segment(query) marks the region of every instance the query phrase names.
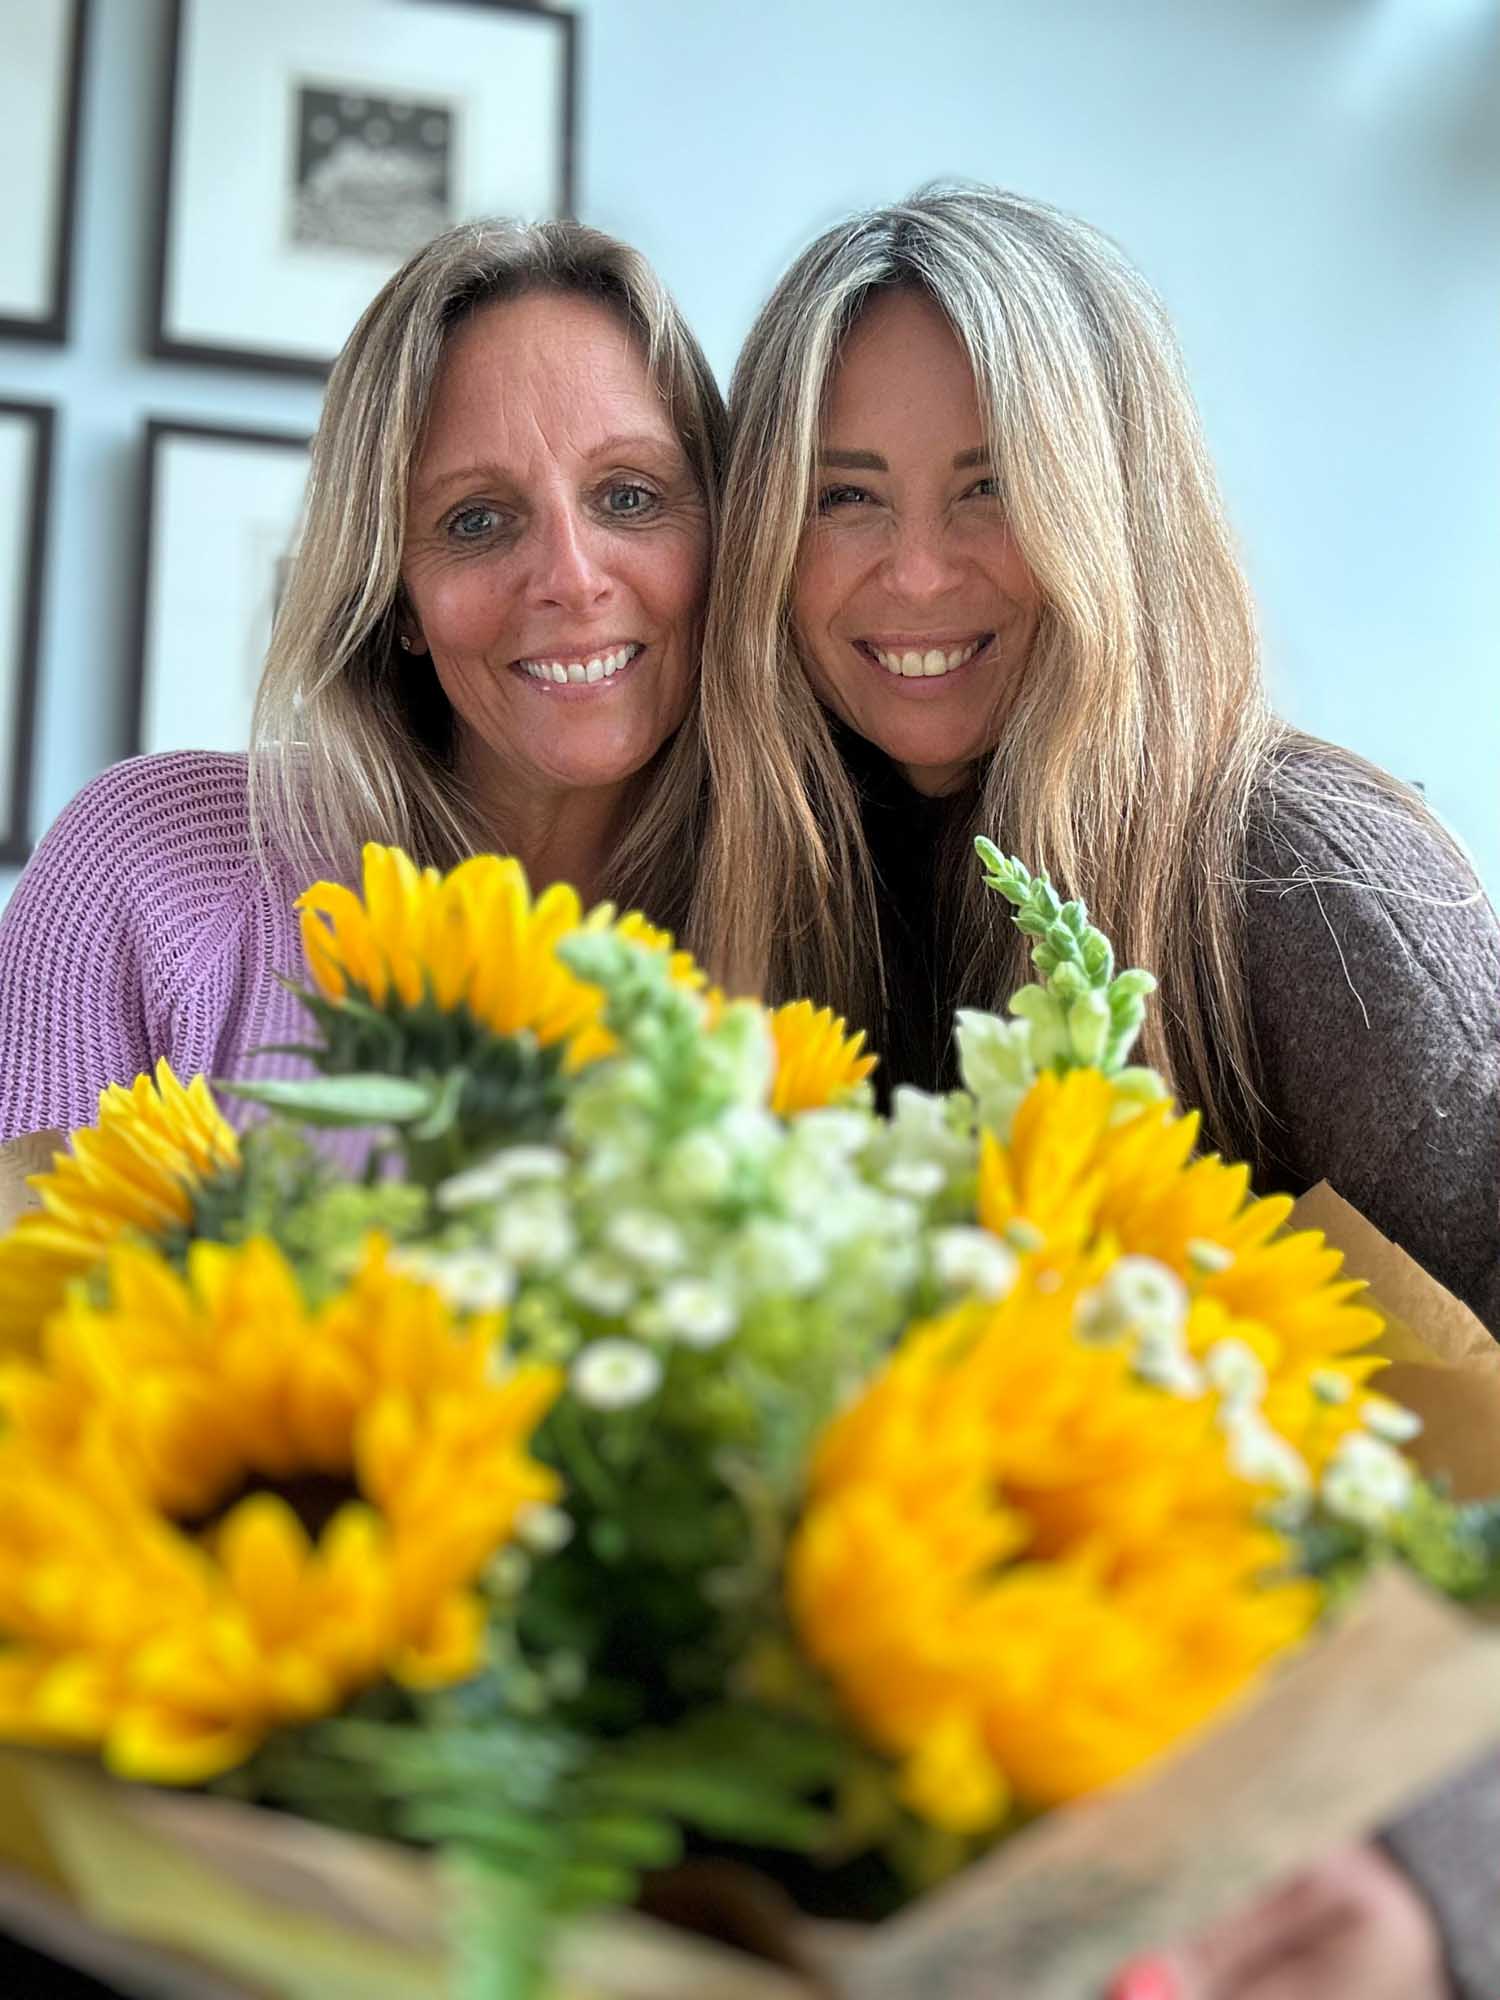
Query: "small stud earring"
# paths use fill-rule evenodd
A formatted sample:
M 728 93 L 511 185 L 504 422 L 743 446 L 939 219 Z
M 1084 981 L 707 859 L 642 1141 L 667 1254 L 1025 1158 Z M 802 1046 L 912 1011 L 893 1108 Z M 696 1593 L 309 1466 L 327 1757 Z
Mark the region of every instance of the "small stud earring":
M 402 650 L 407 653 L 411 653 L 412 649 L 412 642 L 409 636 L 403 633 L 399 635 L 399 644 Z

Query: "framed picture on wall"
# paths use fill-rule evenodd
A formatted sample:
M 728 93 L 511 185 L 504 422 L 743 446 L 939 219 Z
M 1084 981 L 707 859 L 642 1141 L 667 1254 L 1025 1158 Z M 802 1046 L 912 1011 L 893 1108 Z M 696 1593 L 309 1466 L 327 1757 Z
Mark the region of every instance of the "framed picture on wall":
M 51 405 L 0 401 L 0 865 L 23 862 L 31 847 L 29 828 L 33 741 L 38 681 L 43 570 L 55 416 Z
M 242 750 L 248 745 L 253 701 L 298 528 L 307 473 L 309 441 L 305 436 L 152 419 L 147 423 L 143 538 L 134 693 L 134 751 L 181 749 Z
M 259 0 L 253 6 L 226 6 L 219 0 L 174 0 L 153 352 L 163 357 L 321 376 L 376 290 L 420 244 L 455 222 L 492 214 L 537 219 L 571 212 L 576 26 L 572 15 L 507 0 Z
M 0 0 L 0 69 L 5 81 L 4 112 L 0 119 L 0 187 L 7 191 L 0 205 L 0 334 L 59 343 L 67 337 L 87 0 Z

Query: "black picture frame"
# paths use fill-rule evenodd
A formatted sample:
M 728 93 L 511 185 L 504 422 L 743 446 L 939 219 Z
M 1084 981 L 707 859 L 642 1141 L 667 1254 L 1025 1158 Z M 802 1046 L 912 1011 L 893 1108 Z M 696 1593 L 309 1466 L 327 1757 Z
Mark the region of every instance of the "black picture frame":
M 66 75 L 53 151 L 57 188 L 54 228 L 49 253 L 50 277 L 45 311 L 35 313 L 8 309 L 0 295 L 0 336 L 56 345 L 66 343 L 70 330 L 84 79 L 92 0 L 68 0 Z
M 262 340 L 205 337 L 184 332 L 173 320 L 171 298 L 182 249 L 183 107 L 189 33 L 195 12 L 210 0 L 170 0 L 168 55 L 157 179 L 158 212 L 147 351 L 158 359 L 319 380 L 326 378 L 351 323 L 316 353 L 298 353 Z M 557 38 L 556 156 L 552 210 L 557 216 L 572 217 L 575 201 L 579 23 L 573 12 L 536 4 L 536 0 L 396 0 L 409 9 L 481 10 L 517 21 Z M 360 302 L 361 307 L 382 280 L 378 275 Z M 361 51 L 351 47 L 351 60 L 357 70 Z M 371 7 L 391 5 L 391 0 L 368 0 Z M 393 256 L 388 267 L 393 272 L 404 258 Z
M 167 455 L 182 442 L 220 449 L 220 453 L 294 454 L 304 475 L 313 439 L 307 433 L 210 423 L 174 417 L 149 416 L 142 437 L 140 488 L 141 502 L 134 599 L 133 642 L 128 683 L 129 755 L 179 748 L 245 748 L 244 742 L 166 740 L 151 726 L 157 683 L 154 667 L 169 638 L 162 630 L 167 567 L 173 557 L 162 515 Z M 223 646 L 209 649 L 202 670 L 226 672 L 225 654 L 240 641 L 258 654 L 258 639 L 269 639 L 269 616 L 262 635 L 243 630 L 236 620 L 244 607 L 235 604 L 231 592 L 223 593 Z M 221 485 L 215 489 L 220 522 L 216 541 L 220 549 L 231 534 L 233 492 Z M 201 566 L 202 556 L 195 544 L 193 561 Z
M 13 655 L 8 663 L 0 651 L 0 696 L 9 711 L 10 742 L 4 789 L 0 791 L 0 865 L 15 866 L 25 862 L 32 848 L 32 789 L 44 590 L 44 577 L 56 431 L 56 407 L 51 403 L 0 399 L 0 426 L 16 422 L 31 432 L 31 457 L 9 551 L 0 547 L 0 562 L 14 560 L 16 614 L 13 635 Z

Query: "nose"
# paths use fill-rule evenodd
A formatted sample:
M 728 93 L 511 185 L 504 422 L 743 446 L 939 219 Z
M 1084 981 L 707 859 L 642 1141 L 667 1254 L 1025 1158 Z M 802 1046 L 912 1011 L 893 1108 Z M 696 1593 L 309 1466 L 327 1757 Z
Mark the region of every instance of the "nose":
M 940 599 L 958 586 L 964 570 L 957 550 L 952 546 L 948 526 L 941 517 L 907 517 L 897 519 L 893 528 L 894 539 L 885 560 L 886 581 L 891 592 L 905 602 L 920 604 Z
M 533 528 L 535 557 L 532 579 L 534 593 L 541 603 L 576 613 L 592 609 L 607 599 L 613 586 L 610 574 L 599 558 L 591 523 L 570 506 L 560 504 L 535 521 Z

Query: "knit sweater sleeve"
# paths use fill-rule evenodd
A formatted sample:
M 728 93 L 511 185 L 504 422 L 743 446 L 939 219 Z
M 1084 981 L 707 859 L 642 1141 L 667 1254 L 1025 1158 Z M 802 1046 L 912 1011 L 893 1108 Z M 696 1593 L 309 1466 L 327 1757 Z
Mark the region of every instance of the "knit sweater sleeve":
M 0 919 L 0 1143 L 45 1129 L 70 1130 L 93 1121 L 102 1088 L 131 1081 L 171 1048 L 171 1017 L 225 910 L 240 893 L 249 862 L 244 759 L 206 753 L 175 753 L 131 759 L 102 773 L 73 800 L 40 842 Z
M 1298 1191 L 1322 1178 L 1471 1308 L 1500 1338 L 1500 922 L 1469 867 L 1423 816 L 1328 751 L 1307 750 L 1285 762 L 1265 788 L 1249 849 L 1247 965 L 1263 1097 L 1271 1117 L 1260 1175 L 1268 1187 Z

